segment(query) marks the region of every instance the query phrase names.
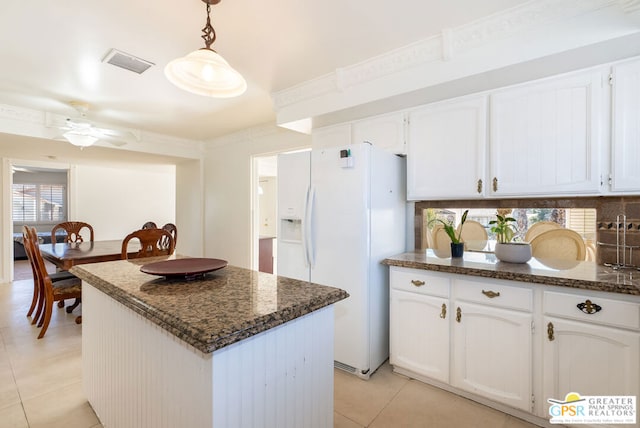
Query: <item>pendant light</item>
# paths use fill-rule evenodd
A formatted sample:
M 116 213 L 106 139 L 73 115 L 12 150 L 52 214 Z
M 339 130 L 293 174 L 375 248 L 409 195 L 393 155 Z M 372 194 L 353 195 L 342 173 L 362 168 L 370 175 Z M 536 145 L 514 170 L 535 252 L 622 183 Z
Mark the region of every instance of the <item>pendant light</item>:
M 210 47 L 216 39 L 216 35 L 210 20 L 210 5 L 218 3 L 222 0 L 201 0 L 206 4 L 207 18 L 206 25 L 202 30 L 205 47 L 192 52 L 183 57 L 171 61 L 164 69 L 165 75 L 169 81 L 181 89 L 195 94 L 220 98 L 227 98 L 242 95 L 245 91 L 247 86 L 243 77 L 229 65 L 227 61 Z

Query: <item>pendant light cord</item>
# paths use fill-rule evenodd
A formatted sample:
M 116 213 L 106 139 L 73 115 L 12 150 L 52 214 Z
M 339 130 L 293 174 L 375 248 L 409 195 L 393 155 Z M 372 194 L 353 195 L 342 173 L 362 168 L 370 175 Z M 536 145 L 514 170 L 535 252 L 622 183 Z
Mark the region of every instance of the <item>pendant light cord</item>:
M 207 19 L 206 26 L 202 30 L 203 33 L 202 37 L 205 43 L 206 49 L 212 50 L 210 47 L 216 39 L 216 34 L 214 29 L 211 24 L 210 17 L 210 5 L 208 2 L 206 7 L 207 15 Z

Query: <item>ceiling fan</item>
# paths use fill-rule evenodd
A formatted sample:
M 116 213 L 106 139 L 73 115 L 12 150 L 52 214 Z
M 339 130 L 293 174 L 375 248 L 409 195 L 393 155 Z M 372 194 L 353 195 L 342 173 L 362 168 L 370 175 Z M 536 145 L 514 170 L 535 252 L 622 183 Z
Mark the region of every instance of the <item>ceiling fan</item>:
M 78 111 L 78 117 L 74 118 L 67 117 L 66 119 L 62 120 L 51 115 L 47 114 L 47 124 L 64 132 L 53 139 L 65 141 L 82 148 L 90 146 L 99 141 L 104 141 L 115 146 L 122 146 L 130 142 L 139 140 L 138 136 L 132 131 L 128 130 L 123 130 L 101 127 L 87 119 L 87 113 L 89 109 L 89 104 L 77 101 L 71 101 L 69 104 Z

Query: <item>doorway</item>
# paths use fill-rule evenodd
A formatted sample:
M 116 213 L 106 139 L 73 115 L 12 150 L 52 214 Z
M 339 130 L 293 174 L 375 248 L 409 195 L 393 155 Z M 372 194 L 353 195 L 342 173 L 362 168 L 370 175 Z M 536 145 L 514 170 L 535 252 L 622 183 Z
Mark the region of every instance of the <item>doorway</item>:
M 253 233 L 254 252 L 252 269 L 263 272 L 277 274 L 277 155 L 254 157 L 253 202 L 254 200 Z
M 22 225 L 35 226 L 42 242 L 48 242 L 52 226 L 68 219 L 69 205 L 70 169 L 67 165 L 62 166 L 33 162 L 25 162 L 5 160 L 4 167 L 8 173 L 4 175 L 3 192 L 8 203 L 3 214 L 7 220 L 3 226 L 4 232 L 11 237 L 3 259 L 3 277 L 12 280 L 27 279 L 31 274 L 22 243 Z

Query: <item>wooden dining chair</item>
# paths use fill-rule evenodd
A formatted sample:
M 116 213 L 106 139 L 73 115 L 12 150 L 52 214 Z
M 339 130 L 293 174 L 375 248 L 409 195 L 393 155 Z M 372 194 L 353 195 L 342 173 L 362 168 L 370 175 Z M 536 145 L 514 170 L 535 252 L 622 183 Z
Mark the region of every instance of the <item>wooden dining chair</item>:
M 36 228 L 27 228 L 27 233 L 29 238 L 25 243 L 34 259 L 36 277 L 33 281 L 37 281 L 39 288 L 39 298 L 38 311 L 32 322 L 33 325 L 37 320 L 37 326 L 42 328 L 37 339 L 44 337 L 50 323 L 54 302 L 67 299 L 75 299 L 79 305 L 81 297 L 81 280 L 76 277 L 66 279 L 53 282 L 47 270 L 39 249 Z M 71 313 L 76 305 L 67 308 L 67 313 Z M 76 317 L 76 323 L 81 323 L 81 317 Z
M 156 223 L 151 221 L 147 221 L 149 222 L 144 223 L 141 229 L 156 229 L 157 227 Z
M 22 236 L 23 234 L 23 245 L 32 270 L 33 282 L 34 287 L 32 301 L 29 309 L 27 313 L 27 317 L 31 316 L 39 302 L 40 306 L 37 313 L 40 314 L 42 310 L 43 302 L 42 298 L 40 296 L 40 289 L 38 281 L 34 256 L 31 251 L 31 247 L 27 241 L 31 239 L 29 233 L 27 226 L 23 226 Z M 55 282 L 76 277 L 68 271 L 60 271 L 62 272 L 50 273 L 49 275 L 52 282 Z M 34 319 L 34 324 L 37 319 L 36 316 Z
M 121 253 L 122 259 L 148 257 L 173 254 L 175 246 L 173 238 L 167 230 L 155 228 L 149 229 L 142 229 L 134 231 L 125 237 L 122 244 L 122 251 Z M 133 239 L 138 239 L 140 243 L 140 250 L 137 252 L 130 255 L 128 251 L 128 244 Z M 161 246 L 163 240 L 167 240 L 168 244 L 166 248 Z
M 170 233 L 173 239 L 174 244 L 174 248 L 177 244 L 177 227 L 172 223 L 166 223 L 162 228 Z M 168 248 L 169 243 L 167 239 L 166 238 L 162 238 L 160 244 L 162 248 Z
M 70 222 L 66 222 L 60 223 L 54 226 L 51 232 L 51 240 L 52 244 L 56 244 L 56 232 L 59 230 L 63 230 L 66 232 L 66 236 L 64 242 L 69 243 L 84 242 L 84 239 L 80 232 L 84 229 L 88 230 L 89 237 L 89 241 L 92 242 L 94 241 L 94 232 L 93 228 L 90 224 L 83 222 L 72 221 Z

